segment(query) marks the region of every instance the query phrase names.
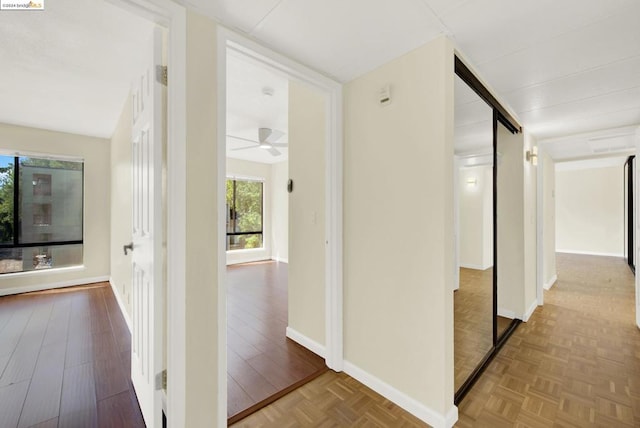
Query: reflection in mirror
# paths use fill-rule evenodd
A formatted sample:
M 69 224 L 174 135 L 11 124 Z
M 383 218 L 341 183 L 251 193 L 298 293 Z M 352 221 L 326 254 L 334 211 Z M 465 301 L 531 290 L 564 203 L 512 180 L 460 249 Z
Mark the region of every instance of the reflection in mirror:
M 455 80 L 455 116 L 454 145 L 456 161 L 456 202 L 454 210 L 456 221 L 456 261 L 454 304 L 454 355 L 455 389 L 459 389 L 493 348 L 493 167 L 493 141 L 492 108 L 487 104 L 456 75 Z
M 523 169 L 522 134 L 512 134 L 502 123 L 498 122 L 496 135 L 497 163 L 497 249 L 497 335 L 499 339 L 511 324 L 524 298 L 522 286 L 522 272 L 524 272 L 524 259 L 522 242 L 516 239 L 518 230 L 522 230 L 523 206 L 517 204 L 523 191 Z

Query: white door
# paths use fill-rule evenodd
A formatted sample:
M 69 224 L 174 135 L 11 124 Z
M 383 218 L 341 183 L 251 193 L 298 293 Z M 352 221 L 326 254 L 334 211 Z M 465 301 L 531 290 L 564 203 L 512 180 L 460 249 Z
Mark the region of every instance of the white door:
M 162 241 L 162 86 L 156 77 L 156 67 L 161 65 L 162 37 L 161 30 L 156 27 L 148 51 L 149 55 L 143 70 L 134 81 L 132 96 L 133 105 L 132 148 L 132 178 L 133 196 L 132 241 L 133 245 L 132 260 L 132 357 L 131 372 L 132 380 L 147 428 L 162 426 L 160 390 L 156 390 L 156 378 L 163 369 L 162 336 L 163 314 Z

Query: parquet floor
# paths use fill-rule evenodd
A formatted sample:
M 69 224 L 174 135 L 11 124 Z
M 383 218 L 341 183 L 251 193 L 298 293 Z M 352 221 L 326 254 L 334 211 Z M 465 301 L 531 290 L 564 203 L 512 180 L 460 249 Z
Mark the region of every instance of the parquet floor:
M 427 427 L 427 425 L 399 407 L 345 374 L 329 371 L 265 408 L 253 414 L 231 427 L 238 428 L 254 428 L 259 427 L 272 428 L 295 427 L 397 427 L 402 428 Z
M 288 303 L 287 280 L 287 264 L 270 261 L 229 266 L 227 270 L 227 353 L 228 367 L 227 372 L 228 394 L 227 415 L 231 423 L 249 414 L 325 372 L 327 368 L 323 359 L 305 348 L 286 338 Z
M 457 391 L 482 360 L 492 347 L 493 341 L 493 269 L 479 270 L 460 268 L 460 287 L 454 294 L 454 359 L 455 387 Z M 498 333 L 504 332 L 511 322 L 510 319 L 498 317 Z
M 26 427 L 71 428 L 114 427 L 141 428 L 145 426 L 130 379 L 130 334 L 108 282 L 85 286 L 10 296 L 0 297 L 0 428 Z
M 545 305 L 538 308 L 528 322 L 521 324 L 480 379 L 460 405 L 458 427 L 640 427 L 640 331 L 635 324 L 634 278 L 623 259 L 558 253 L 557 258 L 558 281 L 554 287 L 545 293 Z

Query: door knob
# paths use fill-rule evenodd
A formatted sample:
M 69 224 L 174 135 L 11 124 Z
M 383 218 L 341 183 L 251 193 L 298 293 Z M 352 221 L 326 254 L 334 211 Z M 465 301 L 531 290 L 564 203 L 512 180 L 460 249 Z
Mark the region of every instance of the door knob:
M 133 251 L 133 242 L 132 242 L 128 244 L 123 246 L 124 254 L 125 256 L 128 255 L 128 251 Z

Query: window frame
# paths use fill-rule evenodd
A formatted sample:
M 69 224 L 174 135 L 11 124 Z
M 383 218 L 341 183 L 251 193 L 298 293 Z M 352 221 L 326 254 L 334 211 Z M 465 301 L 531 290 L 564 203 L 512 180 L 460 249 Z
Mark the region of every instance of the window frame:
M 0 243 L 0 249 L 28 248 L 39 247 L 47 247 L 71 245 L 84 245 L 84 215 L 85 199 L 84 194 L 85 184 L 84 163 L 84 159 L 56 158 L 34 154 L 17 154 L 13 156 L 14 161 L 13 170 L 14 175 L 13 188 L 13 243 Z M 81 222 L 81 239 L 77 240 L 53 241 L 20 243 L 20 215 L 20 189 L 21 185 L 20 181 L 20 159 L 25 157 L 39 159 L 56 160 L 80 163 L 82 167 L 80 170 L 82 179 L 81 194 L 82 201 Z M 15 274 L 20 272 L 11 272 Z M 51 180 L 50 185 L 53 185 Z
M 265 221 L 264 217 L 265 215 L 265 180 L 261 178 L 231 177 L 226 177 L 226 181 L 229 181 L 233 182 L 233 206 L 229 208 L 237 217 L 236 202 L 236 185 L 238 181 L 260 183 L 261 187 L 260 210 L 261 215 L 260 218 L 260 231 L 236 232 L 229 232 L 228 227 L 226 228 L 225 251 L 230 252 L 242 251 L 263 250 L 265 249 L 264 225 Z M 261 247 L 249 248 L 229 249 L 229 237 L 236 236 L 241 236 L 244 235 L 260 235 L 261 239 Z M 225 183 L 225 190 L 226 188 L 226 182 Z

